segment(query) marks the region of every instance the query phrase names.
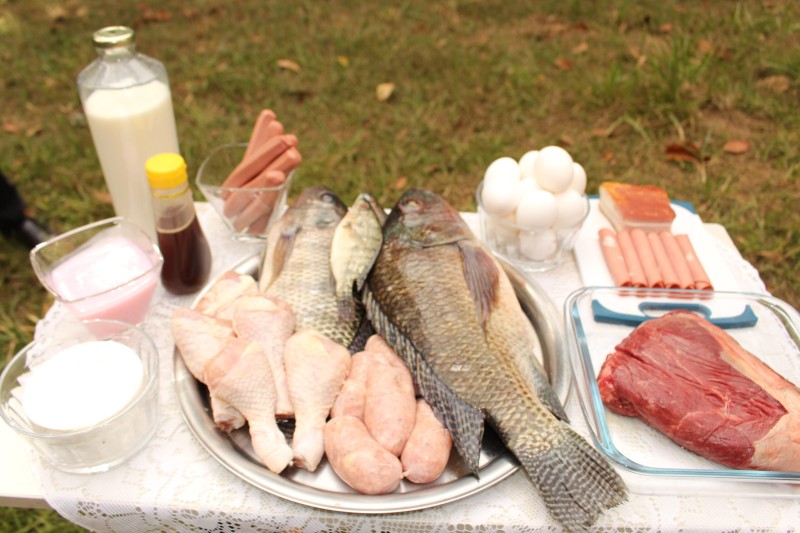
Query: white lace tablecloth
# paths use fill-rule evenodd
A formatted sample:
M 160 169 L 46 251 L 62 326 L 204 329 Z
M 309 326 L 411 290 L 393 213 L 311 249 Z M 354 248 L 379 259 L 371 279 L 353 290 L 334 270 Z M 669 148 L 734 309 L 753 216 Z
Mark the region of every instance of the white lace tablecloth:
M 453 503 L 420 511 L 382 515 L 358 515 L 315 509 L 281 499 L 244 482 L 217 462 L 197 441 L 182 418 L 172 383 L 173 343 L 169 323 L 173 307 L 190 306 L 195 296 L 175 297 L 159 288 L 143 327 L 158 345 L 160 360 L 160 424 L 154 437 L 141 452 L 110 472 L 89 475 L 65 474 L 34 458 L 46 501 L 63 517 L 92 531 L 171 532 L 198 531 L 340 531 L 355 532 L 394 531 L 560 531 L 559 525 L 552 520 L 524 473 L 518 472 L 492 488 Z M 800 498 L 704 497 L 686 493 L 662 496 L 632 494 L 628 502 L 604 514 L 596 525 L 597 529 L 617 530 L 690 531 L 788 531 L 800 525 Z M 232 240 L 216 215 L 205 203 L 198 203 L 200 221 L 213 247 L 213 277 L 261 247 Z M 558 268 L 535 277 L 560 309 L 567 296 L 582 285 L 575 263 L 571 260 Z M 720 254 L 726 254 L 745 291 L 766 291 L 756 271 L 733 250 L 720 244 Z M 37 339 L 71 319 L 57 303 L 36 328 Z M 578 432 L 589 435 L 573 393 L 566 408 Z M 468 214 L 464 217 L 475 227 L 475 215 Z

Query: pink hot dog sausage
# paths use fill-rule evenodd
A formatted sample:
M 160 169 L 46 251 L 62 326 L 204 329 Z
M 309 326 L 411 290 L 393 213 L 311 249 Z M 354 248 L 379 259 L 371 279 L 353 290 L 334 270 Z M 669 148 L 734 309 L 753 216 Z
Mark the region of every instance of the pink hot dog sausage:
M 648 287 L 655 288 L 663 288 L 664 284 L 659 267 L 645 232 L 639 228 L 635 228 L 631 230 L 631 238 L 641 265 L 644 271 Z
M 256 149 L 268 139 L 268 134 L 272 132 L 266 128 L 271 122 L 275 120 L 276 116 L 273 110 L 265 109 L 260 112 L 250 136 L 246 150 L 242 160 L 247 159 L 254 153 Z
M 380 445 L 395 455 L 399 457 L 413 429 L 416 415 L 416 401 L 412 376 L 402 360 L 393 353 L 376 353 L 373 364 L 368 369 L 366 385 L 366 396 L 364 412 L 364 422 L 370 433 Z
M 662 276 L 665 288 L 680 288 L 680 284 L 676 273 L 660 238 L 656 232 L 648 232 L 647 237 Z
M 614 232 L 607 228 L 601 228 L 598 233 L 602 252 L 613 281 L 615 285 L 624 287 L 632 285 L 626 264 Z
M 708 276 L 695 252 L 688 235 L 684 234 L 677 234 L 675 237 L 687 263 L 693 279 L 693 285 L 696 290 L 713 290 L 713 287 Z
M 625 261 L 632 287 L 646 287 L 646 278 L 635 248 L 628 230 L 623 230 L 617 233 L 617 241 Z
M 405 477 L 409 480 L 416 483 L 428 483 L 437 479 L 447 466 L 452 446 L 452 439 L 450 433 L 439 420 L 428 403 L 423 399 L 418 399 L 415 424 L 412 432 L 402 452 L 401 461 Z
M 294 147 L 296 143 L 296 137 L 287 135 L 283 135 L 272 138 L 260 147 L 257 150 L 249 159 L 244 160 L 231 172 L 222 185 L 224 187 L 241 187 L 262 172 L 271 163 L 286 151 Z
M 261 191 L 254 191 L 247 206 L 242 210 L 234 222 L 234 227 L 237 231 L 241 231 L 249 226 L 261 217 L 265 215 L 270 216 L 273 210 L 275 202 L 278 196 L 278 191 L 272 190 L 263 190 Z M 264 173 L 265 187 L 274 187 L 280 185 L 285 181 L 286 177 L 282 172 L 276 170 Z M 248 195 L 245 191 L 236 191 L 237 193 L 241 192 Z
M 278 170 L 287 175 L 301 163 L 302 159 L 301 153 L 297 150 L 296 145 L 297 142 L 295 137 L 294 142 L 294 145 L 282 153 L 267 165 L 266 171 L 274 170 Z M 287 135 L 283 137 L 294 137 L 294 136 Z
M 672 233 L 667 231 L 659 232 L 659 237 L 669 258 L 670 262 L 674 269 L 681 288 L 686 289 L 691 289 L 694 285 L 694 281 L 689 267 L 677 241 Z
M 259 191 L 256 189 L 276 187 L 282 185 L 285 180 L 285 175 L 279 171 L 271 171 L 262 173 L 242 186 L 239 190 L 234 191 L 225 199 L 223 211 L 226 217 L 230 217 L 234 216 L 241 211 L 254 200 L 261 197 L 265 191 Z M 266 204 L 270 202 L 262 202 Z
M 324 430 L 324 438 L 325 454 L 334 471 L 347 485 L 363 494 L 385 494 L 394 491 L 399 485 L 402 478 L 402 466 L 399 459 L 376 442 L 360 419 L 349 415 L 344 415 L 330 419 L 326 424 Z

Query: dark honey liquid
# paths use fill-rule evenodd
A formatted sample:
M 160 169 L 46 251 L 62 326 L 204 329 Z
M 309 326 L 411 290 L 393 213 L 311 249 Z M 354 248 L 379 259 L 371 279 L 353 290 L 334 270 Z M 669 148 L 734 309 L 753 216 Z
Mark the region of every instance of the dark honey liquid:
M 196 216 L 189 225 L 175 232 L 168 232 L 158 229 L 158 244 L 164 259 L 161 275 L 162 284 L 169 292 L 179 295 L 191 294 L 203 287 L 208 280 L 211 264 L 211 255 L 209 245 Z

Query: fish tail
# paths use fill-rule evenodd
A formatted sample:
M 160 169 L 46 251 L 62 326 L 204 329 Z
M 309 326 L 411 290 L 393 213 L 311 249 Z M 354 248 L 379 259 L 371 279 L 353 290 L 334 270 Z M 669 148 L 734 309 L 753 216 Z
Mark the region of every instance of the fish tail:
M 527 447 L 523 441 L 520 446 L 515 446 L 515 454 L 540 492 L 551 515 L 571 531 L 586 531 L 604 511 L 627 500 L 627 488 L 615 470 L 589 443 L 559 421 L 561 436 L 550 448 L 542 450 L 541 442 L 537 442 L 532 437 Z

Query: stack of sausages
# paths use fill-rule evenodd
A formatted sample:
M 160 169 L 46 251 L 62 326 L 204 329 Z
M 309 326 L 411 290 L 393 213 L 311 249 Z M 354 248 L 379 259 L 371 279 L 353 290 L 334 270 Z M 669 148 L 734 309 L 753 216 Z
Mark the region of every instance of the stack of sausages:
M 707 290 L 714 290 L 710 280 L 695 252 L 688 235 L 682 234 L 675 235 L 668 231 L 646 232 L 639 228 L 622 230 L 617 233 L 607 228 L 601 228 L 599 232 L 599 238 L 604 257 L 615 285 L 625 287 L 638 287 Z
M 228 176 L 222 184 L 223 188 L 238 188 L 233 191 L 229 190 L 223 191 L 224 203 L 224 216 L 233 221 L 235 231 L 256 234 L 264 232 L 267 227 L 288 176 L 302 161 L 296 135 L 284 134 L 284 126 L 277 120 L 274 111 L 264 109 L 259 115 L 251 134 L 248 145 L 242 160 Z
M 427 483 L 436 480 L 443 472 L 448 462 L 452 446 L 450 434 L 423 399 L 416 399 L 412 376 L 404 362 L 380 336 L 374 335 L 367 341 L 364 351 L 352 355 L 350 372 L 337 397 L 324 430 L 325 455 L 336 473 L 348 486 L 364 494 L 385 494 L 395 490 L 403 478 L 416 483 Z

